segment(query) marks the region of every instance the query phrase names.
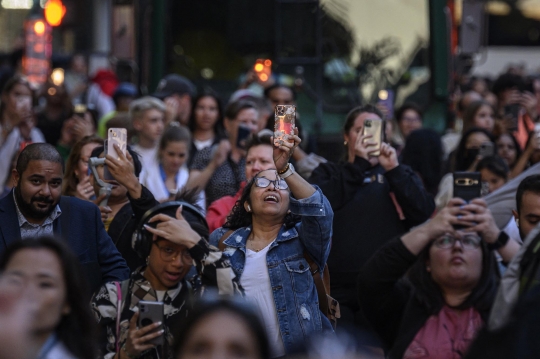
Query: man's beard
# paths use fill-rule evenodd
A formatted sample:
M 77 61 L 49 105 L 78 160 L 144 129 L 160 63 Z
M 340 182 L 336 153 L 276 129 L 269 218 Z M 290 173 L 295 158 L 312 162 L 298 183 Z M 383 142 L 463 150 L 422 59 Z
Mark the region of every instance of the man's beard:
M 17 186 L 14 192 L 18 207 L 21 212 L 25 217 L 30 218 L 36 220 L 42 220 L 46 218 L 51 214 L 54 209 L 56 205 L 54 199 L 48 195 L 48 197 L 42 196 L 33 196 L 30 201 L 31 202 L 26 202 L 23 198 L 20 190 L 20 186 Z M 33 205 L 34 202 L 44 202 L 50 204 L 48 207 L 41 209 Z

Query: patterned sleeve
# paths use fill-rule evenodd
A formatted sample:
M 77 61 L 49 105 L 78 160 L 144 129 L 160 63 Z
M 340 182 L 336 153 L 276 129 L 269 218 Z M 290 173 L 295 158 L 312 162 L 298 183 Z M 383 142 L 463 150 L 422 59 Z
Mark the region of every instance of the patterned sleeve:
M 99 341 L 98 345 L 100 354 L 99 358 L 108 359 L 112 359 L 116 352 L 116 328 L 117 306 L 117 291 L 115 283 L 111 282 L 103 285 L 93 298 L 91 304 L 92 309 L 99 326 Z
M 197 170 L 201 171 L 205 169 L 208 165 L 210 161 L 211 148 L 215 148 L 213 146 L 212 147 L 208 147 L 196 153 L 190 168 L 190 170 Z
M 217 287 L 219 295 L 243 295 L 243 290 L 239 283 L 239 279 L 235 274 L 231 266 L 229 259 L 217 248 L 209 244 L 205 239 L 201 238 L 201 240 L 192 248 L 189 251 L 194 261 L 202 284 L 201 295 L 206 287 Z

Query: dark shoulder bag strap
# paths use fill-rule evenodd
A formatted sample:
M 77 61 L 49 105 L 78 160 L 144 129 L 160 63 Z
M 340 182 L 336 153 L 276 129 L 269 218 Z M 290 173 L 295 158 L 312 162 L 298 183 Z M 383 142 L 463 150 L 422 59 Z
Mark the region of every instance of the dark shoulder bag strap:
M 228 238 L 234 231 L 235 230 L 228 230 L 228 231 L 224 233 L 222 237 L 220 239 L 218 243 L 218 249 L 223 252 L 225 250 L 226 246 L 224 243 L 224 240 Z

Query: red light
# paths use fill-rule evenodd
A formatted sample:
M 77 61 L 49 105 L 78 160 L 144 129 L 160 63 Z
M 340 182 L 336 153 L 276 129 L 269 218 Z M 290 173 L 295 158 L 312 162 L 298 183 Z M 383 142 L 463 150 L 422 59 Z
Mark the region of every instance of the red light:
M 268 67 L 272 65 L 272 61 L 268 59 L 264 61 L 264 65 Z

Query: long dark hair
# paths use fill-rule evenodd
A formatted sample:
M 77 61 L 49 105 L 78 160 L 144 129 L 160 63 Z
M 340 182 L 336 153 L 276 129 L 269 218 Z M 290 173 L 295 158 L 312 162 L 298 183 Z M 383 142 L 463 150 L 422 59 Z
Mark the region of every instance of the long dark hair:
M 223 124 L 224 110 L 222 101 L 218 95 L 218 94 L 211 90 L 207 90 L 193 99 L 192 104 L 192 110 L 191 115 L 188 122 L 188 127 L 192 134 L 196 130 L 196 126 L 195 109 L 197 105 L 200 100 L 206 97 L 212 98 L 216 102 L 218 111 L 218 117 L 216 122 L 214 125 L 214 129 L 216 137 L 223 138 L 225 137 L 225 130 Z
M 479 311 L 488 311 L 491 307 L 497 291 L 498 283 L 500 277 L 496 263 L 495 255 L 487 248 L 487 244 L 482 240 L 480 245 L 482 252 L 482 273 L 477 285 L 463 303 L 456 307 L 458 309 L 464 309 L 472 307 Z M 408 274 L 408 278 L 412 284 L 415 290 L 415 296 L 428 310 L 432 314 L 437 313 L 445 304 L 443 296 L 440 287 L 433 279 L 430 272 L 426 270 L 426 263 L 429 258 L 429 251 L 432 245 L 429 245 L 420 253 L 415 263 L 411 268 Z
M 252 178 L 246 185 L 239 200 L 236 202 L 223 227 L 235 230 L 239 228 L 251 226 L 252 222 L 252 212 L 247 212 L 244 207 L 244 203 L 251 204 L 250 194 L 256 178 L 260 176 L 261 171 Z M 299 222 L 300 217 L 291 213 L 287 213 L 285 217 L 284 222 L 286 228 L 291 228 L 295 226 L 295 224 Z
M 184 349 L 195 327 L 204 319 L 216 313 L 224 312 L 233 314 L 240 319 L 248 327 L 249 332 L 253 334 L 256 340 L 259 358 L 264 359 L 270 358 L 269 346 L 265 329 L 260 320 L 256 310 L 244 302 L 231 298 L 218 298 L 214 299 L 204 299 L 199 301 L 183 322 L 180 330 L 176 333 L 175 340 L 175 344 L 173 352 L 176 358 L 181 358 L 180 355 Z
M 15 254 L 24 249 L 32 249 L 34 250 L 45 249 L 55 253 L 60 261 L 65 281 L 66 295 L 66 300 L 70 310 L 68 314 L 63 316 L 56 329 L 56 334 L 62 343 L 75 357 L 83 359 L 94 359 L 96 356 L 95 346 L 96 332 L 96 324 L 91 312 L 88 301 L 89 295 L 89 290 L 86 283 L 78 260 L 68 247 L 61 241 L 52 237 L 43 236 L 45 237 L 30 238 L 23 240 L 16 241 L 8 247 L 0 260 L 0 271 L 4 271 Z
M 474 127 L 464 133 L 454 154 L 451 168 L 451 172 L 458 171 L 466 171 L 473 162 L 475 158 L 470 158 L 467 156 L 466 145 L 468 138 L 473 134 L 477 133 L 481 133 L 485 134 L 492 143 L 494 143 L 494 139 L 492 135 L 488 132 L 486 130 Z
M 78 142 L 74 145 L 66 162 L 66 169 L 64 174 L 63 183 L 62 194 L 65 195 L 71 196 L 75 195 L 77 184 L 79 183 L 79 179 L 75 175 L 75 169 L 77 168 L 79 160 L 81 159 L 81 152 L 83 147 L 88 144 L 93 143 L 103 147 L 104 140 L 97 136 L 91 135 L 83 138 Z
M 516 164 L 521 156 L 523 151 L 522 150 L 520 145 L 514 135 L 508 132 L 504 132 L 500 134 L 500 135 L 496 137 L 495 142 L 496 147 L 497 151 L 496 153 L 498 154 L 498 147 L 496 142 L 502 137 L 505 136 L 511 137 L 510 138 L 514 145 L 516 153 L 516 156 L 514 161 L 513 164 L 508 164 L 511 170 Z

